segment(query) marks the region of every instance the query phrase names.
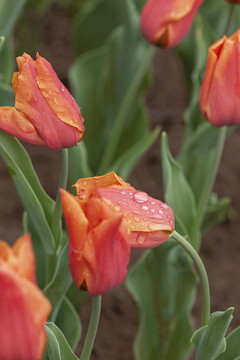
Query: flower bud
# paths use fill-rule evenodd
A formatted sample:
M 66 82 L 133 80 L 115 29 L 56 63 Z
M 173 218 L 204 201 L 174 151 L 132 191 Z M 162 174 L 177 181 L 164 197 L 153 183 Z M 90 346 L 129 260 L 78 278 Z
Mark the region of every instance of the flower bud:
M 141 14 L 140 27 L 143 35 L 150 43 L 168 48 L 175 46 L 186 36 L 192 25 L 195 15 L 203 0 L 148 0 Z

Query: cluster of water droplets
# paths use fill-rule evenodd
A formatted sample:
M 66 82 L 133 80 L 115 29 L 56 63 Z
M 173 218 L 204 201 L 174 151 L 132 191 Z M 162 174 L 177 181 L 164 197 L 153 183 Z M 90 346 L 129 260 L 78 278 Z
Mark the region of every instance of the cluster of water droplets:
M 124 216 L 132 231 L 138 231 L 139 233 L 136 240 L 139 244 L 143 244 L 149 232 L 154 232 L 158 231 L 165 230 L 166 224 L 174 225 L 171 217 L 171 213 L 167 204 L 163 203 L 148 196 L 145 192 L 137 191 L 113 189 L 111 191 L 115 192 L 116 196 L 111 197 L 111 195 L 109 192 L 109 199 L 104 196 L 107 195 L 107 189 L 103 194 L 105 201 L 114 211 L 118 212 L 122 212 Z

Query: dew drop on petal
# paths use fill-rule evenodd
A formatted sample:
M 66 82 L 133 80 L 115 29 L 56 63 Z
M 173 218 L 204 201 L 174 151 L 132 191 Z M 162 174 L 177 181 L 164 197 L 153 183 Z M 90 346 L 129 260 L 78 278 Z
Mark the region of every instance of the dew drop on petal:
M 137 238 L 137 242 L 140 244 L 143 244 L 146 238 L 146 235 L 144 234 L 139 234 Z
M 109 199 L 105 199 L 105 202 L 109 205 L 111 206 L 112 205 L 112 201 Z
M 123 195 L 126 195 L 126 192 L 125 191 L 121 191 L 122 196 Z
M 156 203 L 154 201 L 150 201 L 152 202 L 150 203 L 154 205 Z
M 133 220 L 129 219 L 126 221 L 130 224 L 133 222 L 131 221 Z
M 136 210 L 134 210 L 133 213 L 139 215 L 140 213 L 140 211 Z
M 137 223 L 139 223 L 140 222 L 140 218 L 136 217 L 133 217 L 133 220 Z
M 148 210 L 148 207 L 146 206 L 142 206 L 143 211 L 144 210 Z
M 164 203 L 160 206 L 164 209 L 168 209 L 168 205 Z
M 134 192 L 133 198 L 136 202 L 143 203 L 148 201 L 148 195 L 144 192 L 136 192 L 135 194 Z
M 151 231 L 159 231 L 163 230 L 163 228 L 162 224 L 156 223 L 150 223 L 148 226 Z
M 154 213 L 155 211 L 155 209 L 151 209 L 151 212 Z
M 63 85 L 61 85 L 60 89 L 63 93 L 65 90 L 65 89 Z
M 31 101 L 32 97 L 32 95 L 33 94 L 29 93 L 27 95 L 27 101 Z
M 159 214 L 163 214 L 163 211 L 161 210 L 159 210 Z
M 33 100 L 34 103 L 37 103 L 38 102 L 38 98 L 36 97 L 34 97 Z
M 120 212 L 121 211 L 121 207 L 117 205 L 113 207 L 113 210 L 117 212 Z

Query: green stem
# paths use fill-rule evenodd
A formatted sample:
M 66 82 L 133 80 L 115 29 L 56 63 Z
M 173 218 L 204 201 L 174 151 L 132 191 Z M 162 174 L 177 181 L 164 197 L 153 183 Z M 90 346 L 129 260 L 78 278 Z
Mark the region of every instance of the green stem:
M 59 231 L 61 223 L 62 210 L 61 199 L 59 191 L 60 187 L 61 188 L 65 189 L 67 185 L 68 173 L 68 149 L 62 149 L 61 154 L 62 154 L 60 175 L 58 191 L 57 193 L 55 205 L 52 221 L 52 230 L 53 234 L 55 237 L 57 244 L 59 243 Z
M 105 148 L 101 162 L 99 168 L 98 173 L 101 174 L 107 171 L 110 166 L 113 159 L 115 155 L 125 124 L 127 120 L 127 115 L 132 104 L 135 98 L 140 85 L 144 76 L 145 76 L 147 68 L 149 67 L 149 63 L 156 49 L 152 46 L 147 49 L 145 54 L 139 67 L 136 71 L 136 74 L 124 97 L 116 118 L 110 137 Z
M 101 296 L 97 296 L 99 297 L 93 297 L 93 305 L 92 310 L 91 317 L 88 330 L 81 355 L 79 360 L 89 360 L 92 350 L 95 339 L 99 321 L 101 306 Z
M 228 20 L 225 31 L 225 33 L 228 37 L 229 36 L 231 32 L 232 23 L 233 21 L 236 8 L 236 5 L 235 4 L 231 4 L 230 6 L 230 10 Z
M 202 290 L 202 326 L 204 326 L 209 323 L 208 322 L 210 315 L 210 295 L 209 284 L 207 274 L 203 263 L 200 257 L 196 251 L 192 246 L 185 238 L 175 231 L 174 231 L 172 235 L 172 236 L 181 246 L 182 245 L 192 258 L 198 271 L 200 279 Z
M 226 134 L 227 128 L 225 127 L 220 128 L 217 142 L 212 159 L 212 165 L 210 170 L 207 174 L 206 179 L 198 205 L 197 211 L 197 215 L 193 224 L 192 230 L 193 242 L 196 235 L 201 227 L 209 198 L 211 193 L 212 189 L 216 176 L 219 166 L 223 150 Z M 198 248 L 199 244 L 194 244 L 194 248 Z

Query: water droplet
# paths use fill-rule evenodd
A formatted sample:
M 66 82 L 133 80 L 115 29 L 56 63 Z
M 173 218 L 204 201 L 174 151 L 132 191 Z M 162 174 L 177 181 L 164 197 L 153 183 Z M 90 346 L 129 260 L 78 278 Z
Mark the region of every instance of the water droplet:
M 126 195 L 126 192 L 125 191 L 121 191 L 122 196 L 123 195 Z
M 156 223 L 150 223 L 148 226 L 151 231 L 159 231 L 163 229 L 163 228 L 162 224 Z
M 161 205 L 163 207 L 161 208 L 168 209 L 168 205 L 164 203 Z
M 88 185 L 87 184 L 87 181 L 83 181 L 82 184 L 84 186 Z
M 152 202 L 150 203 L 154 205 L 155 203 L 155 201 L 150 201 Z
M 136 202 L 142 203 L 147 202 L 148 198 L 148 195 L 144 192 L 137 192 L 135 193 L 134 193 L 133 197 Z
M 105 197 L 105 201 L 108 205 L 112 205 L 112 201 L 110 199 L 106 199 Z
M 146 206 L 142 206 L 143 211 L 144 210 L 148 210 L 148 207 Z
M 158 214 L 154 214 L 153 217 L 153 218 L 160 219 L 161 221 L 162 217 L 162 216 Z
M 48 94 L 51 95 L 52 93 L 52 91 L 50 90 L 48 90 Z
M 161 210 L 159 210 L 159 214 L 163 214 L 163 211 Z
M 114 210 L 117 212 L 121 211 L 121 207 L 117 205 L 113 207 L 113 211 Z
M 151 209 L 151 212 L 154 213 L 155 211 L 155 209 Z
M 134 210 L 133 213 L 139 215 L 140 213 L 140 211 L 136 210 Z
M 136 217 L 133 217 L 133 220 L 137 223 L 139 223 L 140 222 L 140 218 Z
M 143 244 L 146 238 L 146 235 L 144 234 L 139 234 L 137 238 L 137 242 L 140 244 Z
M 34 103 L 37 103 L 38 102 L 38 98 L 36 97 L 34 97 L 33 100 Z
M 55 97 L 54 96 L 53 102 L 58 105 L 59 103 L 58 99 Z
M 63 93 L 65 90 L 65 89 L 63 85 L 61 85 L 60 89 Z
M 46 115 L 46 111 L 44 110 L 42 110 L 43 117 L 44 116 Z
M 131 221 L 133 220 L 129 219 L 126 221 L 130 224 L 133 222 Z
M 35 119 L 38 120 L 39 119 L 39 115 L 35 115 Z
M 27 95 L 27 101 L 31 101 L 32 97 L 32 95 L 33 94 L 29 93 Z

